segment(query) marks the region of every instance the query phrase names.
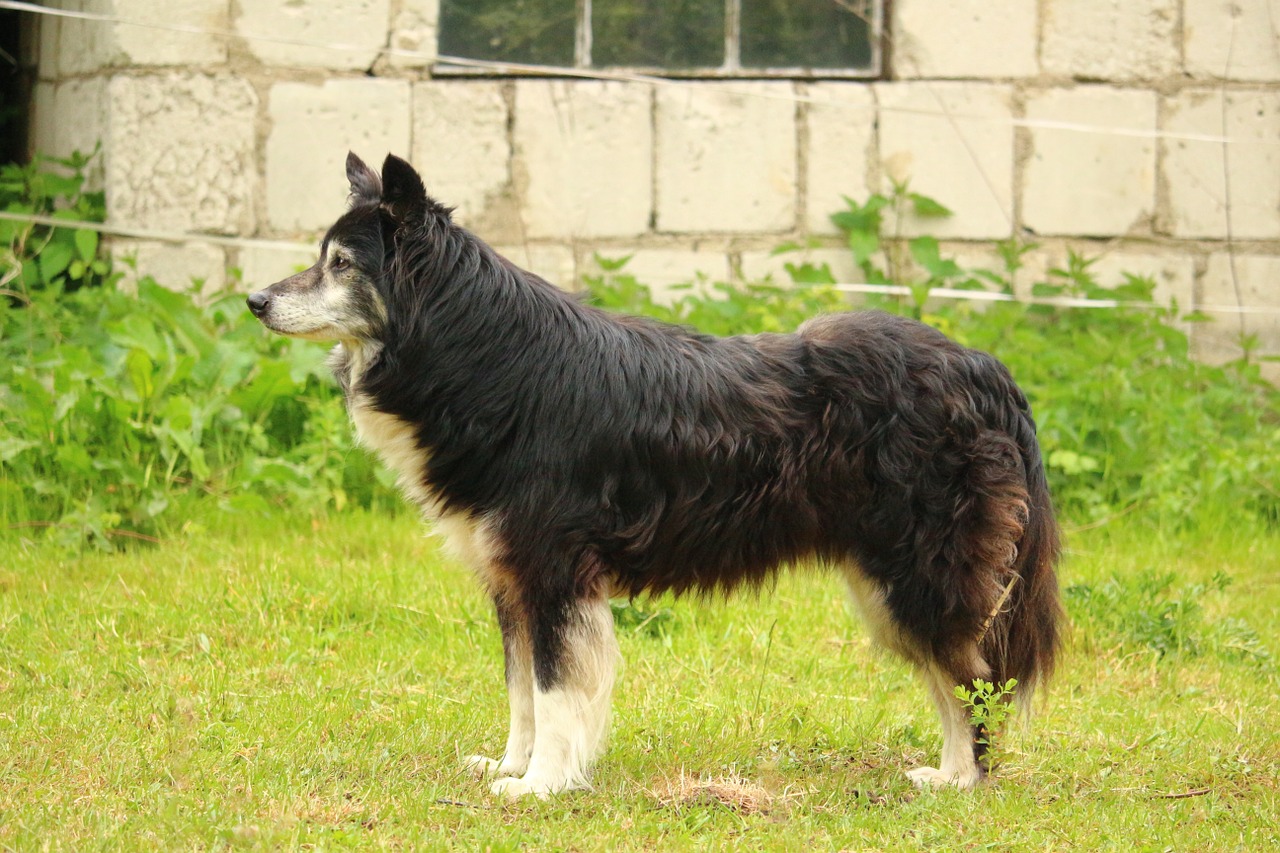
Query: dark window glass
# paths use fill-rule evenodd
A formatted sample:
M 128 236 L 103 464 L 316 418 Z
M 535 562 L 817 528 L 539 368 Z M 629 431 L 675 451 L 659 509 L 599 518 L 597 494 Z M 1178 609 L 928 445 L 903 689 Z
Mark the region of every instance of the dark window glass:
M 872 4 L 853 0 L 741 0 L 740 64 L 744 68 L 868 68 L 871 63 L 870 25 L 866 19 Z
M 777 73 L 804 76 L 810 71 L 830 76 L 869 77 L 879 72 L 878 25 L 885 0 L 590 0 L 440 0 L 438 47 L 440 55 L 501 62 L 574 68 L 632 68 L 694 75 L 773 76 Z M 466 66 L 451 69 L 446 58 L 440 68 L 453 73 L 468 73 Z
M 716 68 L 724 64 L 725 28 L 725 0 L 592 0 L 591 51 L 592 65 L 597 67 L 620 66 L 672 69 Z
M 438 48 L 442 55 L 528 64 L 574 66 L 577 7 L 575 0 L 453 0 L 441 3 Z

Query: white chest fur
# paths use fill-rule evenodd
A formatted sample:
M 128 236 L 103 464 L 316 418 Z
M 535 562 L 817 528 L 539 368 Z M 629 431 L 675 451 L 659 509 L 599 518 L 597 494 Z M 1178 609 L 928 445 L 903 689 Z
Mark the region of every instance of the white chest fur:
M 359 441 L 378 455 L 381 460 L 397 477 L 397 484 L 408 499 L 414 502 L 429 516 L 434 516 L 435 499 L 425 482 L 426 465 L 429 458 L 429 452 L 419 444 L 416 429 L 409 423 L 393 415 L 378 411 L 370 406 L 367 398 L 357 393 L 349 399 L 349 410 Z
M 397 477 L 397 484 L 406 497 L 418 506 L 426 518 L 430 519 L 436 532 L 444 535 L 448 550 L 478 571 L 483 579 L 492 586 L 497 576 L 491 571 L 496 551 L 487 525 L 468 514 L 443 512 L 436 496 L 428 486 L 425 477 L 431 451 L 420 444 L 415 426 L 401 418 L 375 409 L 369 397 L 360 391 L 360 381 L 371 354 L 366 351 L 344 352 L 340 344 L 333 354 L 334 369 L 346 371 L 347 406 L 360 443 L 374 452 Z
M 491 590 L 496 592 L 501 586 L 499 575 L 493 571 L 495 550 L 491 534 L 486 524 L 467 514 L 443 512 L 435 496 L 425 482 L 424 477 L 429 454 L 418 442 L 416 430 L 404 420 L 369 407 L 367 399 L 357 395 L 351 398 L 350 413 L 361 443 L 377 453 L 381 459 L 397 476 L 397 482 L 403 493 L 420 508 L 424 516 L 430 520 L 435 533 L 443 535 L 447 550 L 456 558 L 471 566 Z
M 381 347 L 375 344 L 356 346 L 337 344 L 330 356 L 330 365 L 343 382 L 347 407 L 360 443 L 375 453 L 396 476 L 398 486 L 408 499 L 418 505 L 426 516 L 435 516 L 436 501 L 425 481 L 429 451 L 420 444 L 416 430 L 412 424 L 396 416 L 375 409 L 370 398 L 360 390 L 366 370 L 379 354 Z

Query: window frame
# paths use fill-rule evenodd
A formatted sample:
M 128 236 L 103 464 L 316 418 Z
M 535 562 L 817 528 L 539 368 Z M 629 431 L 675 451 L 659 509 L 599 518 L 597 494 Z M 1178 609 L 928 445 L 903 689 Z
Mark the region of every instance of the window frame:
M 640 76 L 679 79 L 782 79 L 814 80 L 825 79 L 881 80 L 885 73 L 885 19 L 889 0 L 862 0 L 868 8 L 870 62 L 868 68 L 819 68 L 787 67 L 743 68 L 740 64 L 741 0 L 725 0 L 725 62 L 718 68 L 671 69 L 651 66 L 613 66 L 595 67 L 591 65 L 591 44 L 592 0 L 576 0 L 574 63 L 572 67 L 515 63 L 499 60 L 439 56 L 430 69 L 433 76 L 483 77 L 490 76 L 517 77 L 617 77 Z M 860 0 L 835 0 L 841 5 L 856 3 Z

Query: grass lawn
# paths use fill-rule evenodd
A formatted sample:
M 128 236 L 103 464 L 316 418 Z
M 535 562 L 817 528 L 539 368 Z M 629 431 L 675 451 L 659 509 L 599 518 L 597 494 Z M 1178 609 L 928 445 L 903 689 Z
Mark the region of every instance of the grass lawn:
M 1006 732 L 994 782 L 974 792 L 915 792 L 902 771 L 937 759 L 941 735 L 923 691 L 903 665 L 871 650 L 835 579 L 816 573 L 790 575 L 766 594 L 723 601 L 641 601 L 619 613 L 623 656 L 610 743 L 590 790 L 543 801 L 500 802 L 460 769 L 460 756 L 500 751 L 507 724 L 499 637 L 487 604 L 466 571 L 444 559 L 415 519 L 356 514 L 317 521 L 222 516 L 157 546 L 111 555 L 67 555 L 11 538 L 0 542 L 0 850 L 247 847 L 659 850 L 691 848 L 863 850 L 952 848 L 1180 850 L 1260 850 L 1280 847 L 1280 692 L 1273 626 L 1280 608 L 1280 534 L 1241 529 L 1171 538 L 1129 522 L 1072 534 L 1062 574 L 1073 622 L 1059 675 L 1036 701 L 1033 719 Z

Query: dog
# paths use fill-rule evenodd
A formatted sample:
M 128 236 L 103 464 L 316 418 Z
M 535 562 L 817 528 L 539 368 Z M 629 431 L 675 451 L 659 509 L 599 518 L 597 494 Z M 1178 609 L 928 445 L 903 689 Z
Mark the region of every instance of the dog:
M 513 264 L 453 220 L 406 161 L 388 155 L 378 175 L 352 152 L 346 161 L 351 206 L 325 234 L 315 266 L 247 296 L 248 308 L 270 330 L 288 336 L 335 343 L 330 360 L 360 440 L 397 475 L 399 486 L 474 570 L 494 603 L 503 643 L 511 727 L 501 758 L 470 757 L 469 767 L 491 777 L 494 794 L 540 796 L 588 786 L 590 767 L 603 749 L 618 651 L 609 597 L 663 593 L 719 593 L 766 584 L 782 566 L 815 561 L 843 578 L 877 642 L 907 659 L 920 674 L 941 718 L 943 742 L 940 765 L 909 770 L 915 784 L 972 787 L 984 778 L 985 739 L 953 692 L 976 679 L 1017 680 L 1020 699 L 1051 673 L 1059 641 L 1058 532 L 1028 402 L 1001 363 L 913 320 L 878 312 L 835 313 L 810 319 L 794 333 L 719 338 L 647 319 L 604 312 Z

